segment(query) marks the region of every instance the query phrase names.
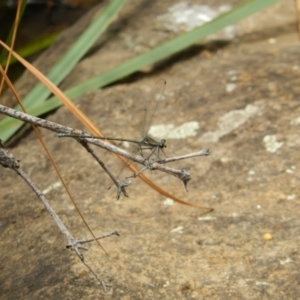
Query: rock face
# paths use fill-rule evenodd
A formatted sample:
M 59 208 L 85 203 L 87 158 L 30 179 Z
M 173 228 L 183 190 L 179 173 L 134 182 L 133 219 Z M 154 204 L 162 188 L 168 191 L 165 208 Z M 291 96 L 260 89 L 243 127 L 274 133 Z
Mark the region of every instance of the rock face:
M 121 237 L 111 237 L 101 241 L 110 258 L 95 244 L 89 245 L 89 251 L 84 253 L 86 260 L 103 280 L 113 286 L 107 294 L 74 254 L 65 249 L 64 241 L 52 220 L 36 197 L 20 178 L 8 169 L 0 169 L 0 184 L 1 188 L 0 299 L 172 299 L 297 299 L 299 294 L 299 210 L 300 146 L 299 61 L 300 51 L 295 19 L 287 18 L 294 1 L 286 0 L 236 26 L 235 42 L 229 39 L 226 43 L 213 42 L 200 46 L 195 46 L 158 66 L 154 73 L 132 79 L 130 84 L 121 84 L 87 94 L 75 103 L 109 136 L 131 136 L 137 129 L 130 126 L 132 113 L 144 100 L 156 94 L 149 90 L 159 78 L 167 79 L 168 84 L 153 125 L 168 128 L 166 155 L 170 157 L 194 152 L 209 147 L 212 155 L 179 162 L 169 166 L 186 169 L 191 175 L 188 194 L 178 179 L 155 171 L 145 173 L 151 180 L 182 199 L 216 209 L 213 213 L 204 216 L 202 210 L 175 204 L 161 196 L 137 179 L 133 179 L 128 191 L 130 197 L 116 201 L 113 189 L 107 191 L 110 181 L 83 148 L 73 140 L 53 138 L 53 133 L 42 131 L 46 142 L 84 217 L 97 236 L 115 229 L 120 232 Z M 135 6 L 127 7 L 105 39 L 106 44 L 78 64 L 75 70 L 64 83 L 63 88 L 74 85 L 117 64 L 138 53 L 142 47 L 150 47 L 172 36 L 172 32 L 156 30 L 159 23 L 162 29 L 162 17 L 153 23 L 154 16 L 165 15 L 175 1 L 164 1 L 143 8 L 136 0 Z M 35 136 L 30 132 L 11 151 L 42 191 L 58 181 Z M 76 238 L 91 237 L 63 189 L 59 186 L 44 193 L 53 207 Z M 46 119 L 78 128 L 83 127 L 62 107 Z M 116 158 L 100 150 L 98 155 L 110 166 L 117 169 Z M 42 63 L 54 50 L 50 49 L 37 60 L 38 67 L 44 71 L 50 66 Z M 17 84 L 24 92 L 31 84 L 25 74 Z M 87 23 L 84 19 L 69 31 L 69 36 Z M 265 27 L 258 24 L 262 18 L 275 21 Z M 139 10 L 135 17 L 127 19 L 135 9 Z M 180 130 L 180 135 L 171 131 Z

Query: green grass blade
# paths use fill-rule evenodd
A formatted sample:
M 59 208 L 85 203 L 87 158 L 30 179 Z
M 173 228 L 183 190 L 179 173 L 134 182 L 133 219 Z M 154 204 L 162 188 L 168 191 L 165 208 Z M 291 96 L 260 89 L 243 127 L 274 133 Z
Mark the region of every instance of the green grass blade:
M 59 61 L 50 71 L 46 76 L 55 84 L 58 85 L 71 71 L 78 62 L 87 52 L 94 43 L 104 31 L 113 19 L 123 6 L 127 0 L 113 0 L 103 11 L 90 25 L 84 32 L 76 41 L 72 46 L 63 56 Z M 43 84 L 37 84 L 23 100 L 23 104 L 28 107 L 34 103 L 38 102 L 42 103 L 51 93 Z
M 16 51 L 21 57 L 25 58 L 37 53 L 44 49 L 48 47 L 54 42 L 57 37 L 59 33 L 60 32 L 50 33 L 49 35 L 42 38 L 41 37 L 34 41 L 27 44 L 26 46 L 16 50 Z M 10 61 L 10 65 L 11 65 L 18 62 L 18 60 L 13 56 L 12 56 Z M 6 58 L 2 60 L 0 59 L 0 63 L 3 67 L 4 66 L 6 62 Z

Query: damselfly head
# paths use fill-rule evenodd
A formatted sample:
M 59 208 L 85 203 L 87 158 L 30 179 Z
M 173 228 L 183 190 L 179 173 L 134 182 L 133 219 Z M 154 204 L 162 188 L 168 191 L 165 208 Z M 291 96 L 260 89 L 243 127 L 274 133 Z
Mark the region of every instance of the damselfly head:
M 161 148 L 165 148 L 168 146 L 166 144 L 166 140 L 165 139 L 161 139 L 159 147 Z

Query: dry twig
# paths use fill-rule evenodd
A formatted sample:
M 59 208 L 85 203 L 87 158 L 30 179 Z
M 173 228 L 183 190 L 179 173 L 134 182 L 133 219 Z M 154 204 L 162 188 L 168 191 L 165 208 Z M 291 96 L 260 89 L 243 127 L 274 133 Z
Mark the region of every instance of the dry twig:
M 164 164 L 171 162 L 187 159 L 198 156 L 205 156 L 209 155 L 209 149 L 204 149 L 198 152 L 177 157 L 162 159 L 157 159 L 151 160 L 140 155 L 136 155 L 103 140 L 91 137 L 81 130 L 68 127 L 43 119 L 38 118 L 10 108 L 0 105 L 0 112 L 28 123 L 50 130 L 59 134 L 66 134 L 70 135 L 80 143 L 96 160 L 113 181 L 117 188 L 117 200 L 122 192 L 126 196 L 128 196 L 124 188 L 130 184 L 128 181 L 122 182 L 111 173 L 105 165 L 95 153 L 87 144 L 92 144 L 131 160 L 144 166 L 139 172 L 132 176 L 136 177 L 144 171 L 148 169 L 153 170 L 158 170 L 174 176 L 181 180 L 187 190 L 187 184 L 190 179 L 190 174 L 185 170 L 179 170 L 164 166 Z
M 88 250 L 88 248 L 84 247 L 83 244 L 95 241 L 113 235 L 119 235 L 119 233 L 115 230 L 109 233 L 96 238 L 85 240 L 79 240 L 75 239 L 51 206 L 46 198 L 40 190 L 30 179 L 20 166 L 19 161 L 14 158 L 14 156 L 5 149 L 4 150 L 2 142 L 0 139 L 0 164 L 5 168 L 9 168 L 16 172 L 30 187 L 34 192 L 43 204 L 46 209 L 56 224 L 66 241 L 66 248 L 75 251 L 78 257 L 94 276 L 101 284 L 105 292 L 109 286 L 105 282 L 101 280 L 91 267 L 86 261 L 83 255 L 79 250 Z

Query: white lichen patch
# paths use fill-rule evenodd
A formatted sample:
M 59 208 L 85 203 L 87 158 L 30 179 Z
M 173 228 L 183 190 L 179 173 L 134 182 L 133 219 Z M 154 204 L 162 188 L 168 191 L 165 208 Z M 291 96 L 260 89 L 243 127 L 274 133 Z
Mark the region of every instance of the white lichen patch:
M 174 205 L 174 200 L 173 200 L 169 198 L 168 198 L 163 202 L 164 206 L 170 206 Z
M 215 217 L 210 216 L 207 216 L 203 217 L 199 217 L 198 220 L 201 221 L 212 221 L 216 219 Z
M 298 117 L 294 119 L 290 122 L 290 125 L 300 125 L 300 117 Z
M 57 182 L 51 185 L 42 191 L 43 194 L 45 195 L 51 191 L 58 188 L 62 186 L 62 184 L 59 180 L 59 182 Z
M 227 83 L 225 89 L 226 87 L 226 92 L 229 93 L 233 92 L 236 88 L 237 86 L 237 84 L 233 83 Z
M 178 233 L 182 234 L 183 232 L 184 227 L 180 226 L 178 226 L 178 227 L 173 229 L 172 231 L 171 229 L 171 233 Z
M 150 131 L 149 129 L 149 134 L 155 138 L 163 139 L 184 139 L 188 137 L 195 136 L 196 136 L 197 132 L 199 128 L 199 123 L 196 121 L 190 121 L 192 122 L 188 122 L 176 127 L 175 126 L 174 124 L 159 125 L 151 126 Z
M 255 170 L 249 170 L 248 175 L 250 176 L 254 176 L 256 174 Z
M 286 258 L 281 260 L 279 259 L 280 264 L 283 265 L 293 262 L 293 260 L 291 258 L 287 257 Z
M 276 135 L 267 135 L 263 138 L 263 142 L 265 147 L 268 152 L 273 153 L 274 153 L 283 146 L 284 143 L 282 142 L 278 142 L 277 139 Z
M 254 170 L 249 170 L 248 172 L 248 176 L 247 181 L 250 182 L 254 181 L 255 180 L 254 175 L 255 177 L 256 173 Z
M 293 195 L 288 195 L 286 199 L 290 201 L 295 200 L 296 196 L 295 194 L 291 194 Z
M 200 141 L 204 143 L 214 142 L 218 142 L 221 137 L 231 132 L 245 123 L 248 119 L 252 117 L 258 113 L 259 109 L 257 106 L 253 105 L 248 105 L 244 108 L 246 109 L 237 110 L 233 110 L 231 111 L 219 118 L 218 123 L 218 129 L 215 131 L 211 131 L 207 132 L 201 136 Z
M 189 31 L 210 21 L 215 18 L 220 14 L 230 10 L 231 7 L 228 5 L 222 5 L 216 8 L 213 8 L 207 5 L 191 4 L 186 3 L 188 2 L 180 2 L 168 8 L 168 13 L 157 17 L 158 21 L 163 22 L 164 27 L 169 30 L 176 32 L 183 31 L 181 30 Z M 227 26 L 224 30 L 226 37 L 232 39 L 235 35 L 235 26 Z
M 290 168 L 286 169 L 286 173 L 291 174 L 293 174 L 296 169 L 296 166 L 291 166 Z
M 256 285 L 259 286 L 267 286 L 270 284 L 267 282 L 261 282 L 263 281 L 259 282 L 261 281 L 256 281 Z

